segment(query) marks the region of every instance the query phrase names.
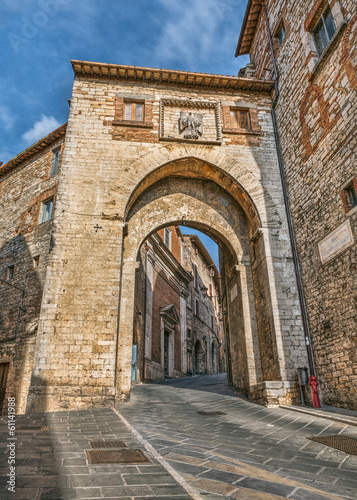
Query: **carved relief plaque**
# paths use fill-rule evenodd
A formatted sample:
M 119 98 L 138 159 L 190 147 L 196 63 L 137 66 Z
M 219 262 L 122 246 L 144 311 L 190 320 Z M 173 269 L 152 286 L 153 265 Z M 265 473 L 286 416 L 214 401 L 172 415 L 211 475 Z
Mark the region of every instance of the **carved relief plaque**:
M 220 144 L 222 139 L 219 103 L 208 101 L 194 101 L 182 99 L 162 99 L 160 102 L 160 140 L 167 140 L 167 141 Z

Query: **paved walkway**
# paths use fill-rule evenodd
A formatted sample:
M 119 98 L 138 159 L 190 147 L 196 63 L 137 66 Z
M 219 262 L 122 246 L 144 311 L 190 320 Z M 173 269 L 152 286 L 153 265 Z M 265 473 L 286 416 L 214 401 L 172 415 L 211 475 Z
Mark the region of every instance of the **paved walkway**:
M 217 394 L 220 388 L 215 386 L 213 377 L 204 377 L 205 391 L 199 391 L 200 377 L 189 380 L 171 380 L 159 385 L 143 385 L 135 387 L 131 403 L 119 408 L 121 414 L 169 463 L 190 485 L 199 491 L 202 497 L 212 499 L 231 498 L 243 500 L 289 498 L 297 500 L 315 500 L 345 498 L 357 498 L 357 458 L 306 439 L 307 437 L 325 434 L 342 434 L 357 438 L 357 428 L 336 422 L 279 408 L 265 408 L 247 401 L 240 397 L 234 397 Z M 200 415 L 197 411 L 221 411 L 225 415 Z M 190 385 L 190 390 L 178 387 L 186 384 Z M 218 385 L 223 384 L 221 377 L 217 377 Z
M 49 413 L 45 415 L 21 416 L 17 418 L 16 467 L 16 493 L 7 492 L 6 485 L 8 471 L 7 454 L 0 465 L 3 484 L 0 498 L 17 500 L 86 499 L 108 498 L 125 500 L 158 498 L 162 500 L 207 499 L 275 500 L 286 498 L 298 500 L 357 499 L 357 458 L 308 440 L 307 437 L 323 434 L 340 434 L 357 438 L 357 427 L 279 408 L 269 409 L 254 404 L 234 395 L 221 394 L 224 383 L 222 376 L 169 381 L 163 384 L 139 385 L 134 388 L 132 402 L 121 405 L 115 410 L 109 408 L 89 410 Z M 141 449 L 152 461 L 147 464 L 89 465 L 84 451 L 90 448 L 90 441 L 106 441 L 121 440 L 130 448 Z M 8 432 L 6 423 L 2 423 L 1 448 L 6 451 Z M 20 426 L 39 426 L 37 430 L 21 430 Z M 224 413 L 216 415 L 201 415 L 202 411 Z M 185 383 L 190 385 L 190 389 L 176 386 Z M 203 382 L 205 391 L 197 390 Z

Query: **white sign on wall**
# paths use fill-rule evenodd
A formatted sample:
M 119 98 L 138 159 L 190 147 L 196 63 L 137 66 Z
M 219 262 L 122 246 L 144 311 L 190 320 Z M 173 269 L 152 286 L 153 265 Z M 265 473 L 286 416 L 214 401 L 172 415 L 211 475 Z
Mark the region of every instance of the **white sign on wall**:
M 327 262 L 335 257 L 339 254 L 343 252 L 345 249 L 354 244 L 353 234 L 351 228 L 349 219 L 347 220 L 332 232 L 320 242 L 318 243 L 320 256 L 322 264 Z
M 233 300 L 237 297 L 238 293 L 238 291 L 237 284 L 235 284 L 232 288 L 230 292 L 231 302 L 233 302 Z

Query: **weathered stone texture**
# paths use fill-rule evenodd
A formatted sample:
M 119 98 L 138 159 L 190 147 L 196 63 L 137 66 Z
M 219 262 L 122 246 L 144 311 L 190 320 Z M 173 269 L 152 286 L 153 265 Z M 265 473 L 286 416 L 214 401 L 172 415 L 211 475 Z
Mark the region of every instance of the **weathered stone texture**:
M 327 2 L 279 0 L 279 2 L 267 1 L 270 28 L 273 35 L 281 22 L 285 25 L 287 33 L 281 47 L 275 42 L 275 52 L 279 74 L 279 86 L 280 92 L 276 112 L 281 146 L 285 167 L 285 172 L 312 339 L 317 371 L 325 403 L 357 408 L 357 396 L 356 292 L 357 286 L 356 261 L 356 243 L 331 260 L 322 265 L 317 244 L 346 220 L 350 221 L 355 242 L 357 227 L 357 213 L 355 209 L 349 210 L 342 188 L 356 176 L 357 121 L 356 117 L 357 63 L 357 9 L 355 0 L 329 1 L 337 31 L 322 58 L 318 59 L 312 35 L 312 31 Z M 264 17 L 261 13 L 260 19 L 250 54 L 256 65 L 257 77 L 271 77 L 272 62 L 269 54 Z
M 180 224 L 184 220 L 191 226 L 203 229 L 219 241 L 225 253 L 225 296 L 237 284 L 237 297 L 228 303 L 226 329 L 231 339 L 232 383 L 265 402 L 278 402 L 290 397 L 287 388 L 295 386 L 297 366 L 307 363 L 289 241 L 270 112 L 271 97 L 263 92 L 239 89 L 238 78 L 235 89 L 154 82 L 121 78 L 90 77 L 76 72 L 54 217 L 50 257 L 48 261 L 36 345 L 36 351 L 27 408 L 31 411 L 98 406 L 126 400 L 130 397 L 131 354 L 135 309 L 135 273 L 140 245 L 153 233 L 162 227 Z M 223 131 L 222 144 L 196 143 L 192 140 L 172 142 L 159 139 L 160 100 L 164 98 L 211 102 L 220 109 L 226 102 L 252 108 L 252 131 Z M 120 119 L 118 98 L 129 99 L 131 94 L 136 100 L 141 94 L 148 111 L 145 122 L 138 125 Z M 280 383 L 276 394 L 270 380 Z M 264 356 L 268 359 L 263 373 L 261 366 Z M 258 238 L 255 258 L 252 243 Z M 229 126 L 221 113 L 222 127 Z M 268 350 L 263 340 L 270 337 Z
M 41 206 L 42 202 L 51 197 L 56 198 L 56 194 L 59 174 L 51 176 L 52 150 L 57 148 L 64 140 L 57 140 L 49 147 L 45 147 L 31 158 L 0 177 L 0 210 L 2 215 L 0 225 L 1 240 L 0 253 L 0 278 L 6 282 L 0 282 L 0 362 L 9 362 L 10 366 L 7 383 L 7 397 L 16 396 L 17 410 L 21 413 L 25 411 L 28 391 L 32 372 L 36 336 L 37 332 L 44 281 L 49 253 L 52 249 L 51 240 L 53 225 L 51 220 L 40 224 Z M 13 278 L 9 279 L 7 270 L 10 266 L 14 266 Z

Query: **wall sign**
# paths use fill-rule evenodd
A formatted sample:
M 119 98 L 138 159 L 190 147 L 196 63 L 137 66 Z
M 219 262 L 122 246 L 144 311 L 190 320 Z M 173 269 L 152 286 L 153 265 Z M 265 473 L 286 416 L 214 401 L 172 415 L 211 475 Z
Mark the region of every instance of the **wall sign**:
M 344 251 L 345 249 L 354 244 L 354 240 L 349 220 L 347 220 L 333 231 L 326 237 L 318 243 L 320 256 L 322 264 L 326 263 Z
M 238 293 L 238 291 L 237 284 L 235 284 L 232 288 L 230 292 L 231 303 L 232 301 L 233 303 L 233 300 L 237 297 Z

